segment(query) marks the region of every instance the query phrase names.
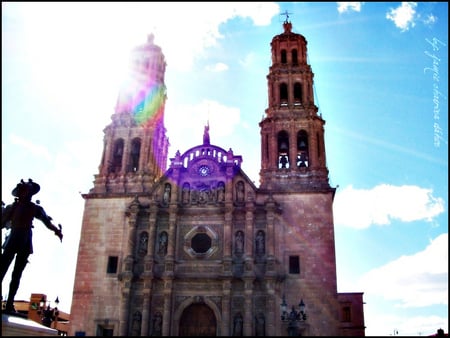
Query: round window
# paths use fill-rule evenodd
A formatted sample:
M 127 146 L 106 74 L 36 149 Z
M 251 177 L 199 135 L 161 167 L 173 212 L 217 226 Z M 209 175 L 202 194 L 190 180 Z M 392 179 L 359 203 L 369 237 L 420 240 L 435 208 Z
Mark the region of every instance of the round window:
M 197 253 L 206 253 L 211 247 L 212 241 L 208 234 L 204 233 L 199 233 L 192 237 L 191 242 L 191 248 Z
M 198 170 L 201 177 L 202 176 L 208 176 L 210 173 L 210 169 L 207 165 L 203 165 L 201 166 L 200 166 Z

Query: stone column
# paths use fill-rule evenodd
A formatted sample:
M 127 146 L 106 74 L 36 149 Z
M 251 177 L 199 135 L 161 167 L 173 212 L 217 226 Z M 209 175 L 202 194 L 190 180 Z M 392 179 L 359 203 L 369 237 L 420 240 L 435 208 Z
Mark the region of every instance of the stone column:
M 308 162 L 309 167 L 311 167 L 315 168 L 319 167 L 318 154 L 317 156 L 318 150 L 317 136 L 316 129 L 317 125 L 311 125 L 312 128 L 308 131 L 308 146 L 309 164 Z
M 276 299 L 274 287 L 274 283 L 275 283 L 273 279 L 268 279 L 266 283 L 267 292 L 266 305 L 266 336 L 276 336 L 275 332 L 276 330 L 276 320 L 279 320 L 276 316 L 277 313 L 276 308 L 279 304 L 276 304 Z
M 245 293 L 245 304 L 244 308 L 245 308 L 244 316 L 243 335 L 246 336 L 253 336 L 253 326 L 254 322 L 253 317 L 253 282 L 254 278 L 253 277 L 251 278 L 244 278 L 245 288 L 244 295 Z
M 142 319 L 142 323 L 141 334 L 145 336 L 150 334 L 149 329 L 149 324 L 152 320 L 152 314 L 150 310 L 151 306 L 152 297 L 153 279 L 153 269 L 155 246 L 155 237 L 157 229 L 156 218 L 157 207 L 154 202 L 151 202 L 149 208 L 149 232 L 148 249 L 147 254 L 144 258 L 144 271 L 143 275 L 144 283 L 144 293 Z
M 128 331 L 129 306 L 131 275 L 130 277 L 125 280 L 124 279 L 125 285 L 126 286 L 122 288 L 122 298 L 120 304 L 119 327 L 120 336 L 129 336 Z
M 174 205 L 171 205 L 169 212 L 169 226 L 168 233 L 167 254 L 165 258 L 165 269 L 164 276 L 173 276 L 174 272 L 173 270 L 174 268 L 175 251 L 176 251 L 175 245 L 176 241 L 176 215 Z
M 232 213 L 231 208 L 227 208 L 227 209 L 224 216 L 224 223 L 223 246 L 224 258 L 228 258 L 231 257 L 232 244 L 233 238 L 234 240 L 234 235 L 232 232 Z
M 267 217 L 266 215 L 267 225 L 266 246 L 266 253 L 267 257 L 274 257 L 275 249 L 275 244 L 274 237 L 275 239 L 274 221 L 275 217 L 274 212 L 275 204 L 274 206 L 273 202 L 269 202 L 267 206 Z
M 172 296 L 172 286 L 173 282 L 172 278 L 165 278 L 164 281 L 164 296 L 163 315 L 162 336 L 170 336 L 171 334 L 171 329 L 172 315 L 171 317 L 172 304 L 171 300 Z
M 245 220 L 245 232 L 244 238 L 245 242 L 244 247 L 245 258 L 250 257 L 248 258 L 252 259 L 254 251 L 254 236 L 253 227 L 254 219 L 253 208 L 247 203 L 246 213 Z
M 224 336 L 229 336 L 233 333 L 231 332 L 230 331 L 230 325 L 231 321 L 230 316 L 230 303 L 231 299 L 230 295 L 231 291 L 231 281 L 229 280 L 224 280 L 222 286 L 223 301 L 222 304 L 222 327 L 221 331 L 222 331 L 221 335 Z

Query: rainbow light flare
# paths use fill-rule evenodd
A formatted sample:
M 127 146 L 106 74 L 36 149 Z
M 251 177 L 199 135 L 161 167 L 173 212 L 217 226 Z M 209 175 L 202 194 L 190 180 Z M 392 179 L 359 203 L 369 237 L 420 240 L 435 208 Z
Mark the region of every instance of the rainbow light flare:
M 139 124 L 144 124 L 148 122 L 159 110 L 164 102 L 165 96 L 165 86 L 160 84 L 150 86 L 146 92 L 141 92 L 138 97 L 137 103 L 135 109 L 133 109 L 135 121 Z

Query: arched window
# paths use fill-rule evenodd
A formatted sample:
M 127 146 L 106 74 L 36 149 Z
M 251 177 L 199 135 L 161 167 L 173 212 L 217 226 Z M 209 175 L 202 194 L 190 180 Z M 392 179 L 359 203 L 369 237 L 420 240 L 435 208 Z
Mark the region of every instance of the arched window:
M 113 149 L 113 154 L 110 168 L 109 172 L 112 173 L 118 173 L 121 171 L 122 165 L 123 151 L 124 147 L 124 143 L 123 139 L 119 139 L 115 141 Z
M 278 168 L 280 169 L 285 168 L 289 168 L 289 137 L 287 132 L 285 131 L 280 131 L 278 134 L 277 140 L 278 158 Z
M 302 87 L 301 83 L 297 82 L 294 85 L 294 105 L 299 105 L 301 104 L 303 100 L 302 97 Z
M 141 147 L 141 140 L 138 138 L 134 139 L 131 144 L 130 159 L 128 169 L 129 172 L 137 172 L 139 168 L 140 151 Z
M 298 56 L 297 49 L 293 49 L 291 53 L 292 57 L 292 64 L 294 65 L 298 65 Z
M 286 83 L 281 83 L 280 86 L 280 102 L 281 106 L 287 106 L 288 102 L 288 87 Z
M 308 136 L 305 130 L 300 130 L 297 135 L 297 167 L 308 167 L 309 165 L 309 159 Z
M 282 49 L 284 50 L 281 50 L 281 63 L 286 64 L 287 62 L 287 54 L 286 50 Z

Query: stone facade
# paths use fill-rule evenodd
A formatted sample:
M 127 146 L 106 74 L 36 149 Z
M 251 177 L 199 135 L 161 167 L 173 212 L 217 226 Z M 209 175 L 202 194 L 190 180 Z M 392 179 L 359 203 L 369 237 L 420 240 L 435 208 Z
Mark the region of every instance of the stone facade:
M 332 207 L 335 189 L 329 185 L 325 157 L 324 122 L 314 103 L 312 88 L 313 74 L 306 58 L 306 38 L 293 32 L 291 22 L 284 21 L 284 32 L 272 39 L 272 64 L 268 74 L 269 102 L 265 117 L 261 122 L 261 186 L 257 187 L 241 169 L 242 157 L 210 142 L 209 126 L 205 126 L 202 143 L 172 157 L 166 170 L 168 144 L 164 122 L 165 86 L 164 82 L 165 62 L 163 53 L 150 36 L 146 44 L 135 49 L 132 54 L 130 84 L 120 93 L 111 124 L 105 128 L 104 151 L 93 188 L 84 196 L 85 204 L 71 312 L 71 334 L 131 336 L 150 335 L 281 336 L 293 331 L 297 335 L 345 335 L 364 336 L 364 323 L 362 293 L 337 294 L 336 265 Z M 279 308 L 284 299 L 296 306 L 301 299 L 306 305 L 306 316 L 290 323 Z

